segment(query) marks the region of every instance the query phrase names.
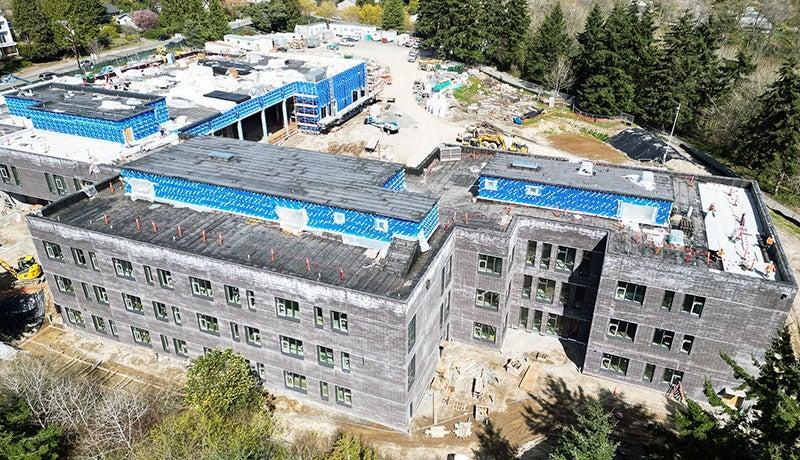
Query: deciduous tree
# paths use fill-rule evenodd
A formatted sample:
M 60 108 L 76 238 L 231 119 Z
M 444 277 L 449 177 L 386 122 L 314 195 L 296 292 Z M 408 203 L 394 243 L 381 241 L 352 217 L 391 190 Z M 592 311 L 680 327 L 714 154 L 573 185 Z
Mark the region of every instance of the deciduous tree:
M 222 351 L 214 350 L 192 361 L 187 377 L 186 388 L 186 402 L 201 413 L 232 414 L 243 408 L 257 408 L 263 404 L 263 396 L 256 382 L 252 376 L 250 367 L 242 356 L 235 353 L 230 349 Z

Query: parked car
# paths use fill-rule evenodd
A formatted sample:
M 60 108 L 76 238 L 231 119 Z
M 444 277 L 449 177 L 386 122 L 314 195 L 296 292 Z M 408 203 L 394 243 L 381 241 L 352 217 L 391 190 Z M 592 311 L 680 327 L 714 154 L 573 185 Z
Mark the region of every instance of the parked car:
M 410 52 L 409 53 L 407 59 L 408 62 L 414 62 L 416 61 L 418 57 L 418 53 L 416 51 L 412 51 Z
M 56 73 L 50 71 L 46 71 L 39 74 L 39 79 L 42 80 L 48 80 L 53 79 L 56 75 Z

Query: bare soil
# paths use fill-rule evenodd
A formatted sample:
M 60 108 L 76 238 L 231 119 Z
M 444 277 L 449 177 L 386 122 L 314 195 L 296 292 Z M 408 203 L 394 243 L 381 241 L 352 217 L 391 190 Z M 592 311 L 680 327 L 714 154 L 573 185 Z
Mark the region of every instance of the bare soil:
M 547 137 L 547 139 L 553 147 L 581 157 L 589 160 L 621 164 L 632 162 L 626 155 L 607 144 L 595 138 L 584 134 L 572 133 L 561 133 Z

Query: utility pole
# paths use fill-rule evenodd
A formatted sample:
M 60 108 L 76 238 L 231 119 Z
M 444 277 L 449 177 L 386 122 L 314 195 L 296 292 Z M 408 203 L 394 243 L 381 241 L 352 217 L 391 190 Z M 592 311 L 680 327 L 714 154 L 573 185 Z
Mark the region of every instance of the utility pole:
M 679 103 L 677 107 L 675 116 L 670 133 L 667 144 L 665 148 L 662 160 L 662 164 L 665 164 L 667 160 L 667 153 L 671 143 L 679 114 L 681 107 L 681 103 Z
M 71 44 L 77 63 L 79 72 L 82 68 L 80 58 L 79 50 L 78 50 L 76 33 L 74 28 L 70 27 L 69 22 L 65 20 L 56 21 L 66 29 L 68 33 L 68 37 L 67 37 Z

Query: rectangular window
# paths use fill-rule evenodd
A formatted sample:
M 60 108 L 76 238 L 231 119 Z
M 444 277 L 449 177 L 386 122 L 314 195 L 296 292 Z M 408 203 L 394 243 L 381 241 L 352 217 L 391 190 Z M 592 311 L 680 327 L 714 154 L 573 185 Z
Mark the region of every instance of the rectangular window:
M 160 337 L 163 351 L 169 353 L 170 350 L 168 337 L 160 333 Z
M 483 254 L 478 254 L 478 272 L 491 274 L 498 275 L 502 275 L 502 265 L 503 259 L 501 258 Z
M 318 360 L 320 364 L 326 365 L 330 367 L 334 367 L 334 352 L 332 348 L 321 346 L 317 346 L 318 356 Z
M 93 300 L 92 299 L 91 293 L 88 284 L 81 282 L 82 291 L 83 291 L 85 299 L 89 301 Z
M 155 281 L 151 266 L 143 265 L 143 269 L 145 277 L 145 280 L 148 285 L 154 285 Z
M 52 176 L 47 173 L 45 173 L 47 183 L 49 188 L 52 193 L 63 196 L 68 194 L 69 192 L 67 188 L 66 182 L 63 176 L 53 174 Z
M 151 345 L 151 339 L 150 334 L 148 330 L 142 329 L 131 325 L 132 334 L 135 342 L 146 345 Z
M 160 269 L 156 269 L 157 276 L 159 281 L 159 285 L 163 288 L 167 288 L 172 289 L 173 287 L 171 272 L 167 270 Z
M 681 352 L 683 352 L 687 354 L 690 354 L 692 349 L 694 340 L 694 336 L 688 335 L 684 335 L 683 338 L 681 345 Z
M 374 222 L 374 228 L 376 231 L 383 232 L 388 232 L 388 220 L 379 218 L 376 218 Z
M 586 294 L 586 287 L 578 285 L 575 287 L 574 294 L 572 302 L 572 308 L 578 310 L 583 308 L 584 306 Z
M 153 301 L 152 304 L 153 304 L 154 312 L 156 318 L 162 320 L 168 320 L 168 313 L 167 306 L 161 302 Z
M 415 356 L 412 356 L 407 369 L 407 389 L 410 390 L 413 386 L 416 379 L 416 373 Z
M 299 304 L 298 302 L 280 298 L 276 297 L 276 303 L 277 315 L 280 317 L 299 321 Z
M 539 278 L 537 284 L 536 301 L 539 302 L 551 304 L 553 303 L 554 295 L 555 291 L 556 281 L 542 278 Z
M 704 308 L 705 303 L 706 299 L 703 297 L 691 295 L 686 295 L 683 303 L 682 312 L 687 313 L 694 316 L 700 317 Z
M 59 244 L 43 241 L 43 245 L 48 258 L 56 260 L 63 261 L 63 253 L 61 248 Z
M 631 341 L 635 341 L 635 337 L 638 325 L 634 323 L 612 318 L 610 320 L 607 334 L 611 336 L 620 337 Z
M 407 339 L 408 351 L 410 352 L 414 346 L 416 341 L 416 315 L 414 315 L 410 321 L 407 326 Z
M 233 340 L 238 341 L 240 340 L 240 331 L 239 326 L 238 324 L 234 322 L 230 322 L 231 336 Z
M 341 358 L 341 367 L 343 372 L 349 373 L 351 370 L 351 362 L 349 353 L 345 352 L 340 352 Z
M 582 258 L 580 263 L 578 267 L 578 273 L 580 277 L 586 277 L 590 274 L 593 256 L 592 251 L 584 250 L 582 254 Z
M 542 243 L 542 252 L 539 264 L 539 269 L 549 269 L 550 265 L 552 249 L 552 244 L 546 243 Z
M 629 359 L 606 353 L 604 353 L 602 357 L 601 366 L 603 369 L 610 370 L 626 376 L 629 363 Z
M 15 166 L 11 166 L 10 168 L 14 182 L 17 186 L 21 185 L 21 182 L 17 168 Z
M 352 394 L 351 390 L 337 385 L 335 388 L 336 402 L 348 406 L 352 406 Z
M 176 354 L 184 357 L 188 356 L 187 344 L 185 340 L 174 338 L 173 343 Z
M 523 275 L 522 298 L 526 299 L 530 299 L 531 295 L 533 278 L 531 275 Z
M 71 248 L 72 255 L 76 266 L 82 267 L 86 267 L 87 261 L 84 251 L 80 249 L 76 248 Z
M 0 179 L 2 179 L 2 182 L 6 184 L 11 184 L 11 174 L 9 169 L 7 165 L 0 164 Z
M 257 373 L 260 379 L 265 380 L 267 376 L 266 367 L 263 363 L 257 363 Z
M 565 308 L 569 306 L 570 294 L 572 286 L 567 282 L 562 283 L 559 295 L 559 305 Z
M 99 265 L 97 259 L 96 253 L 90 251 L 89 253 L 88 251 L 89 257 L 89 258 L 92 268 L 96 271 L 100 271 Z
M 495 343 L 496 341 L 496 328 L 493 326 L 475 322 L 473 324 L 473 338 L 479 340 Z
M 92 319 L 94 327 L 96 331 L 102 333 L 106 334 L 106 327 L 105 320 L 101 317 L 93 315 L 92 314 Z
M 537 246 L 537 241 L 527 241 L 526 260 L 526 265 L 533 266 L 535 263 L 536 254 Z
M 533 185 L 526 185 L 525 188 L 525 192 L 527 196 L 534 196 L 536 197 L 541 196 L 542 188 L 541 186 Z
M 318 327 L 324 327 L 324 320 L 323 311 L 321 307 L 314 307 L 314 311 L 315 325 Z
M 332 330 L 346 333 L 348 330 L 348 318 L 347 314 L 335 311 L 331 311 L 331 326 Z
M 538 332 L 542 331 L 541 330 L 543 319 L 543 311 L 539 310 L 534 310 L 534 313 L 533 324 L 532 328 Z
M 217 318 L 199 313 L 197 313 L 198 322 L 200 330 L 206 332 L 215 334 L 219 334 L 219 324 Z
M 224 286 L 226 302 L 230 305 L 238 307 L 242 306 L 241 305 L 240 292 L 239 288 L 231 286 L 226 285 Z
M 445 319 L 449 317 L 451 302 L 451 292 L 448 292 L 447 298 L 445 302 L 444 315 Z
M 651 344 L 663 347 L 669 350 L 673 342 L 675 332 L 656 328 L 654 334 Z
M 118 337 L 118 332 L 115 321 L 111 319 L 108 320 L 109 326 L 109 330 L 110 328 L 111 333 L 114 337 Z
M 662 383 L 667 383 L 674 386 L 681 382 L 684 375 L 684 372 L 668 368 L 665 368 L 662 378 Z
M 499 308 L 500 299 L 498 293 L 487 291 L 480 289 L 476 289 L 476 306 L 486 309 L 497 311 Z
M 333 215 L 333 220 L 334 224 L 339 225 L 341 225 L 345 223 L 346 219 L 346 217 L 344 213 L 340 212 L 334 212 Z
M 555 269 L 559 271 L 572 272 L 574 268 L 576 255 L 576 249 L 574 248 L 562 246 L 558 246 L 557 251 L 557 257 L 555 265 Z
M 180 310 L 178 307 L 173 306 L 172 309 L 173 318 L 176 324 L 178 325 L 182 325 L 182 318 Z
M 670 311 L 673 305 L 675 295 L 675 291 L 665 290 L 663 298 L 661 304 L 661 309 L 668 311 Z
M 133 268 L 131 262 L 114 258 L 112 258 L 115 270 L 117 276 L 133 280 L 134 279 Z
M 484 181 L 484 188 L 489 191 L 496 191 L 498 186 L 498 180 L 485 178 Z
M 441 291 L 443 292 L 448 285 L 450 281 L 452 274 L 451 272 L 452 268 L 452 256 L 449 257 L 448 263 L 443 266 L 441 272 Z
M 321 399 L 326 400 L 330 399 L 329 398 L 329 386 L 327 382 L 321 381 L 319 382 L 320 386 L 320 395 Z
M 255 310 L 256 303 L 256 299 L 255 294 L 254 292 L 250 290 L 246 290 L 246 294 L 248 309 L 253 310 Z
M 302 358 L 304 355 L 303 341 L 301 340 L 288 337 L 284 336 L 280 336 L 281 350 L 283 353 L 291 355 Z
M 642 380 L 646 382 L 652 382 L 654 377 L 656 365 L 650 363 L 646 363 L 643 371 Z
M 63 293 L 70 294 L 74 294 L 74 287 L 71 279 L 58 275 L 54 275 L 54 279 L 55 279 L 58 290 Z
M 525 307 L 521 307 L 520 310 L 519 321 L 518 323 L 519 327 L 524 328 L 522 329 L 527 329 L 528 320 L 529 314 L 529 308 Z
M 142 314 L 144 313 L 143 309 L 143 305 L 140 297 L 131 295 L 130 294 L 122 293 L 123 302 L 127 310 L 137 313 Z
M 196 296 L 208 299 L 213 299 L 213 290 L 210 281 L 189 276 L 192 292 Z
M 616 289 L 615 296 L 617 299 L 639 303 L 639 304 L 643 304 L 646 288 L 645 286 L 635 284 L 621 281 L 619 281 Z
M 52 194 L 56 194 L 56 191 L 50 174 L 48 173 L 44 173 L 49 192 Z
M 254 328 L 249 326 L 244 327 L 245 330 L 247 343 L 256 346 L 261 346 L 261 342 L 260 331 L 258 328 Z
M 70 323 L 79 326 L 84 327 L 85 323 L 82 312 L 71 308 L 64 308 L 67 314 L 67 318 Z

